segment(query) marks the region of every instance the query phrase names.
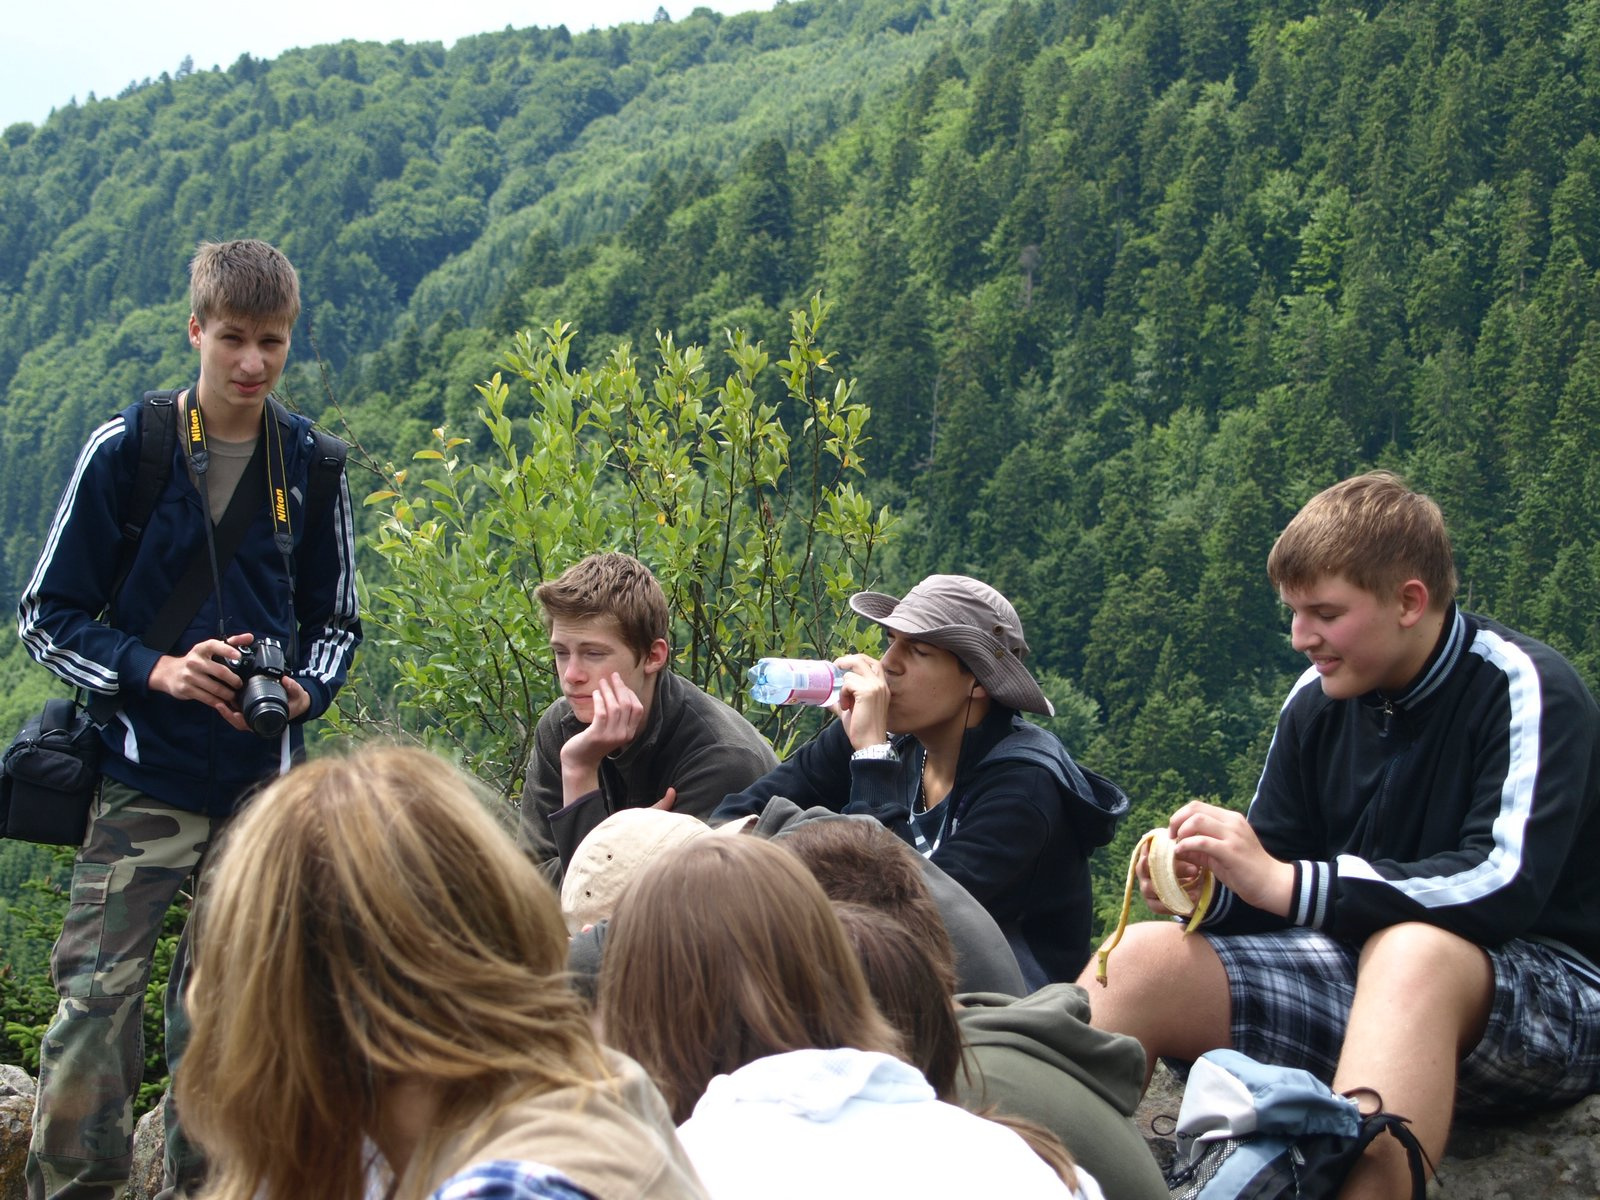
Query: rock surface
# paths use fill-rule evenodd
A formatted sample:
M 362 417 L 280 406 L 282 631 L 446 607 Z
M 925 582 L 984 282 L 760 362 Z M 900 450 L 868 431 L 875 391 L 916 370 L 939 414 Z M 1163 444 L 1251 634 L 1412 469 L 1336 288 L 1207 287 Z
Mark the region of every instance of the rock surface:
M 1430 1194 L 1457 1200 L 1590 1200 L 1600 1197 L 1600 1098 L 1598 1094 L 1564 1109 L 1491 1125 L 1458 1124 L 1452 1135 Z M 1182 1098 L 1182 1083 L 1162 1065 L 1154 1077 L 1135 1119 L 1163 1170 L 1173 1155 L 1172 1131 Z
M 1592 1096 L 1572 1107 L 1493 1126 L 1461 1125 L 1453 1132 L 1433 1193 L 1456 1200 L 1593 1200 L 1600 1195 L 1600 1096 Z M 24 1166 L 31 1127 L 34 1081 L 17 1067 L 0 1066 L 0 1200 L 23 1200 L 25 1193 Z M 1182 1097 L 1182 1083 L 1163 1067 L 1158 1070 L 1135 1118 L 1163 1169 L 1173 1154 L 1171 1135 Z M 162 1162 L 162 1110 L 158 1106 L 139 1121 L 135 1137 L 133 1176 L 128 1200 L 151 1200 L 160 1190 Z
M 161 1191 L 163 1170 L 165 1095 L 159 1104 L 139 1119 L 135 1131 L 128 1200 L 152 1200 Z
M 25 1166 L 31 1131 L 36 1088 L 33 1079 L 21 1068 L 11 1065 L 0 1065 L 0 1200 L 26 1200 Z M 151 1200 L 161 1190 L 163 1133 L 162 1124 L 162 1105 L 142 1117 L 135 1130 L 134 1163 L 127 1200 Z
M 25 1164 L 31 1128 L 35 1091 L 34 1082 L 20 1067 L 0 1064 L 0 1200 L 23 1200 L 26 1194 L 25 1179 Z

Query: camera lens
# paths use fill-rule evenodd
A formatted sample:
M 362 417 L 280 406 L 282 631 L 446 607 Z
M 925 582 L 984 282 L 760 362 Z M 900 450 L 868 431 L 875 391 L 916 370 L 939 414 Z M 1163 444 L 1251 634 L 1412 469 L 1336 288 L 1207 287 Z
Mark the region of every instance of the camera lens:
M 259 736 L 266 738 L 278 736 L 288 722 L 288 702 L 286 692 L 280 681 L 270 676 L 254 675 L 246 683 L 240 697 L 240 708 L 248 725 Z

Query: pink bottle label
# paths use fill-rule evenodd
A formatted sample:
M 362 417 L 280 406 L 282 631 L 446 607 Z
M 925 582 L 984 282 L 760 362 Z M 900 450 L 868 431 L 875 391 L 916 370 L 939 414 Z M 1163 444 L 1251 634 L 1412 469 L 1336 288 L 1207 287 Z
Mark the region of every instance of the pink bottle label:
M 832 665 L 826 662 L 795 663 L 797 675 L 795 686 L 788 702 L 796 704 L 826 705 L 833 696 L 835 683 Z

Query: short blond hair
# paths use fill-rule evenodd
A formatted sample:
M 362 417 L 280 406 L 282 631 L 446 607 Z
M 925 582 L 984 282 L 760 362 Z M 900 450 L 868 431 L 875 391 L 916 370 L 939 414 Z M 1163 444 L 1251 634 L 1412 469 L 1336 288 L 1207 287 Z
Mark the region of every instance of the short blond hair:
M 298 766 L 251 801 L 226 835 L 196 911 L 194 982 L 185 996 L 194 1031 L 175 1083 L 184 1121 L 211 1161 L 207 1195 L 239 1200 L 362 1196 L 364 1141 L 376 1128 L 385 1096 L 397 1081 L 421 1082 L 440 1095 L 439 1121 L 417 1151 L 417 1161 L 429 1167 L 445 1142 L 488 1113 L 523 1096 L 609 1079 L 585 1009 L 565 979 L 566 932 L 553 891 L 492 818 L 460 771 L 422 750 L 377 745 Z
M 579 621 L 609 618 L 615 622 L 623 642 L 635 652 L 636 660 L 643 661 L 656 640 L 669 640 L 670 614 L 665 594 L 648 566 L 632 555 L 612 552 L 591 554 L 564 571 L 557 579 L 540 584 L 535 591 L 548 633 L 553 620 Z
M 1450 539 L 1441 510 L 1429 496 L 1411 490 L 1396 473 L 1376 470 L 1335 484 L 1312 498 L 1288 524 L 1269 553 L 1266 570 L 1275 589 L 1308 587 L 1329 576 L 1339 576 L 1374 595 L 1389 596 L 1409 579 L 1419 579 L 1428 588 L 1430 609 L 1442 612 L 1455 598 L 1457 579 Z
M 292 328 L 301 308 L 299 280 L 294 267 L 282 252 L 264 241 L 249 239 L 224 242 L 200 242 L 189 265 L 191 311 L 203 329 L 212 316 L 231 316 L 265 323 L 281 321 Z

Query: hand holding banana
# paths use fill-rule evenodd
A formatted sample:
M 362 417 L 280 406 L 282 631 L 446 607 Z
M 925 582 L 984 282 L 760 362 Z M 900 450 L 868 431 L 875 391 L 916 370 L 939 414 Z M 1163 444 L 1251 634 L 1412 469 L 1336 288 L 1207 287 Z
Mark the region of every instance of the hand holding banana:
M 1166 828 L 1155 828 L 1146 833 L 1136 846 L 1129 864 L 1124 897 L 1116 928 L 1101 946 L 1097 954 L 1096 981 L 1103 986 L 1107 983 L 1109 955 L 1119 942 L 1127 926 L 1141 855 L 1147 855 L 1147 868 L 1151 883 L 1162 905 L 1172 914 L 1189 917 L 1184 932 L 1188 934 L 1198 927 L 1209 908 L 1215 890 L 1215 877 L 1209 868 L 1199 871 L 1199 897 L 1192 897 L 1178 877 L 1174 854 L 1174 843 Z

